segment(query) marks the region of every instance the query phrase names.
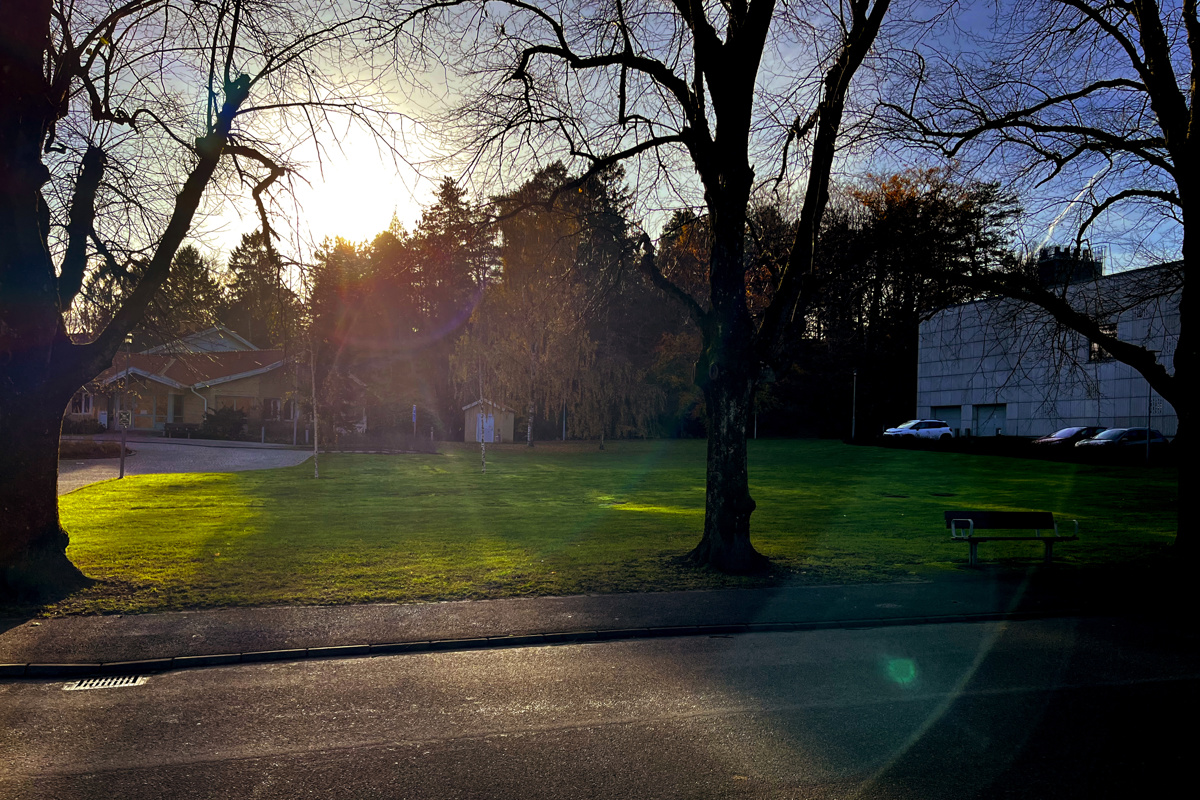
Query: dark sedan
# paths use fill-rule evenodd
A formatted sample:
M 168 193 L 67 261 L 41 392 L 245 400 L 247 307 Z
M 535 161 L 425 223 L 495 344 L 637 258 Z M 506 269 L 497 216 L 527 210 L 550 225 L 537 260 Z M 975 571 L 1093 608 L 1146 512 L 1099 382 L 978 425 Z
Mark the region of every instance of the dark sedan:
M 1078 426 L 1064 428 L 1049 435 L 1034 440 L 1033 444 L 1044 446 L 1071 446 L 1084 439 L 1092 438 L 1106 430 L 1104 426 Z
M 1091 438 L 1082 440 L 1076 443 L 1076 448 L 1088 448 L 1123 449 L 1135 447 L 1145 448 L 1147 444 L 1156 449 L 1167 445 L 1167 440 L 1159 431 L 1142 427 L 1118 428 L 1108 429 Z M 1149 432 L 1149 442 L 1147 442 L 1147 432 Z

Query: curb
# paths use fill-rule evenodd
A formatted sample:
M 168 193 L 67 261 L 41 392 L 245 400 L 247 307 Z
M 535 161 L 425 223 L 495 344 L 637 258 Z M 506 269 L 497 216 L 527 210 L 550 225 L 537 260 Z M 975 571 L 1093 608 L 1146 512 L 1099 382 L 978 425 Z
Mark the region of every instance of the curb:
M 1030 620 L 1088 613 L 1077 609 L 1061 609 L 1056 611 L 998 612 L 922 617 L 905 617 L 831 621 L 785 622 L 631 628 L 400 642 L 388 642 L 187 656 L 110 662 L 0 664 L 0 678 L 50 678 L 153 673 L 236 664 L 362 657 L 411 653 L 453 652 L 665 638 L 736 635 L 749 633 L 792 632 L 839 629 L 858 629 L 936 624 Z

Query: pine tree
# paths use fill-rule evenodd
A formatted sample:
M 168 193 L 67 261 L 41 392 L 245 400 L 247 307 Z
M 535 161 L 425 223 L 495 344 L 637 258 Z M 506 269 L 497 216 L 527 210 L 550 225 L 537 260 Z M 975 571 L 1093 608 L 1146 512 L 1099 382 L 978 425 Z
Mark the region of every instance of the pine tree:
M 229 307 L 226 313 L 226 324 L 257 346 L 263 348 L 277 347 L 286 349 L 295 339 L 299 325 L 299 300 L 286 281 L 281 257 L 268 240 L 259 230 L 242 236 L 241 243 L 231 253 L 228 264 L 229 276 Z

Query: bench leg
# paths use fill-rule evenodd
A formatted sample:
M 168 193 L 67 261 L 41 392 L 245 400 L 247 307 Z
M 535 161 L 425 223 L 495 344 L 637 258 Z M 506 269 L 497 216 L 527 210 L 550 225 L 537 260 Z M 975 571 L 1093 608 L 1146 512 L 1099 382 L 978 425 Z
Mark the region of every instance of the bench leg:
M 977 564 L 977 542 L 973 541 L 969 541 L 969 564 L 973 566 Z
M 1048 564 L 1052 562 L 1053 543 L 1054 545 L 1053 539 L 1044 539 L 1045 550 L 1044 563 Z

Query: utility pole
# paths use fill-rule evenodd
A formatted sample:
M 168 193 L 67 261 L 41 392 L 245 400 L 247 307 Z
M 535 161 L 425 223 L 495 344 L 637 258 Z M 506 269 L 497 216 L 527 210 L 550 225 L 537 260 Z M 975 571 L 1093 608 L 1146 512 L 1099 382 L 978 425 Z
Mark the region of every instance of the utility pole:
M 313 446 L 314 478 L 319 478 L 319 433 L 317 397 L 317 386 L 315 366 L 315 349 L 310 346 L 310 370 L 312 385 L 312 408 L 313 430 Z
M 852 371 L 852 419 L 851 442 L 855 442 L 856 432 L 856 409 L 857 387 L 857 370 L 855 367 Z

